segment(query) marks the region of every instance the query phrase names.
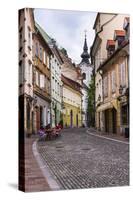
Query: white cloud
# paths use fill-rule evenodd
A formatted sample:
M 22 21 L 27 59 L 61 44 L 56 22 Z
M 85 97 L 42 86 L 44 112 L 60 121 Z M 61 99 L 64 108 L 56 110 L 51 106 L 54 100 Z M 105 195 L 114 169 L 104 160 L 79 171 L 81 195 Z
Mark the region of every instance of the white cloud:
M 84 38 L 84 30 L 87 30 L 87 35 L 88 51 L 93 42 L 94 36 L 93 26 L 96 15 L 97 14 L 92 12 L 74 11 L 55 10 L 39 9 L 35 9 L 35 19 L 50 36 L 56 39 L 60 46 L 64 47 L 67 50 L 69 55 L 72 59 L 74 61 L 78 64 L 81 60 L 80 56 L 83 50 Z

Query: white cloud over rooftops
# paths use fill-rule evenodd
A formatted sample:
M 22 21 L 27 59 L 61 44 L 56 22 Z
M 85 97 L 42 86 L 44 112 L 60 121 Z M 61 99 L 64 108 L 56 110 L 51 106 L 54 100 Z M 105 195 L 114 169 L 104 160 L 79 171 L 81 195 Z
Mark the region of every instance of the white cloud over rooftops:
M 59 45 L 59 46 L 63 47 L 67 50 L 68 54 L 74 62 L 78 63 L 82 60 L 80 56 L 83 50 L 84 38 L 84 31 L 87 30 L 87 37 L 88 51 L 93 42 L 95 32 L 94 34 L 93 25 L 96 17 L 96 13 L 93 12 L 75 11 L 55 10 L 47 9 L 34 9 L 35 19 L 40 26 L 45 30 L 49 36 L 55 39 Z

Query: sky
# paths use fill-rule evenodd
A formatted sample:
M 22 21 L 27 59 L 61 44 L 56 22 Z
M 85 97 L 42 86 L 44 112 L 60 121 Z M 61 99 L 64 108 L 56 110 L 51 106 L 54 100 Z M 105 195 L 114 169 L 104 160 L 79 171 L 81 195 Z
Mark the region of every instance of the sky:
M 93 12 L 77 11 L 54 10 L 50 9 L 35 9 L 34 12 L 35 19 L 38 24 L 46 31 L 49 36 L 55 39 L 59 47 L 62 47 L 66 49 L 68 53 L 68 55 L 72 60 L 74 62 L 77 64 L 81 62 L 81 58 L 80 55 L 82 54 L 83 50 L 84 40 L 85 34 L 85 30 L 87 31 L 86 33 L 87 37 L 88 51 L 89 52 L 95 36 L 95 31 L 94 33 L 93 27 L 97 13 Z

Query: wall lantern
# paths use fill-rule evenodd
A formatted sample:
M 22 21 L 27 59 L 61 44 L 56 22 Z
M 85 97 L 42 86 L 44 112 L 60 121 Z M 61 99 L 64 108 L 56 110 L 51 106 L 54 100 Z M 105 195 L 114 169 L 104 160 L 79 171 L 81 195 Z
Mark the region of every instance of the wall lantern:
M 98 96 L 98 101 L 101 101 L 101 95 Z

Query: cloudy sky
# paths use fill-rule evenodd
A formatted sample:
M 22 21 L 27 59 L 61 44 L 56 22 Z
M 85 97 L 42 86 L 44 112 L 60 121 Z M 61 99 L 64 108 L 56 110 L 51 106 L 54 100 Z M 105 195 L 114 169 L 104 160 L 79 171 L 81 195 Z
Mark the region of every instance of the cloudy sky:
M 56 40 L 59 46 L 63 47 L 67 50 L 68 54 L 72 59 L 75 63 L 79 63 L 81 61 L 81 57 L 80 56 L 83 50 L 83 49 L 85 30 L 87 30 L 87 35 L 88 51 L 93 42 L 94 36 L 94 32 L 93 27 L 96 16 L 97 13 L 92 12 L 74 11 L 55 10 L 43 9 L 34 9 L 35 19 L 38 23 L 48 34 L 48 35 Z

